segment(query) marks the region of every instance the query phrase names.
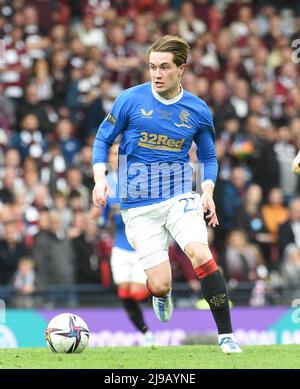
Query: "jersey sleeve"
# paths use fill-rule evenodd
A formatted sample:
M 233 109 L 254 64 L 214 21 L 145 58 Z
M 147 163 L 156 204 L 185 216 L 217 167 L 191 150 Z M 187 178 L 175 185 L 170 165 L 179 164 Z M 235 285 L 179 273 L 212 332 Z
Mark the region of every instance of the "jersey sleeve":
M 97 163 L 103 163 L 107 162 L 108 151 L 111 146 L 114 142 L 118 135 L 126 128 L 128 120 L 128 94 L 126 90 L 117 98 L 113 106 L 111 111 L 100 125 L 97 132 L 93 146 L 93 166 Z
M 194 137 L 194 141 L 197 147 L 197 153 L 198 161 L 202 164 L 201 169 L 202 174 L 201 179 L 202 183 L 205 181 L 209 180 L 215 183 L 217 178 L 218 169 L 218 165 L 214 141 L 215 141 L 215 134 L 213 120 L 212 115 L 207 105 L 205 103 L 201 108 L 199 114 L 199 119 L 198 130 Z

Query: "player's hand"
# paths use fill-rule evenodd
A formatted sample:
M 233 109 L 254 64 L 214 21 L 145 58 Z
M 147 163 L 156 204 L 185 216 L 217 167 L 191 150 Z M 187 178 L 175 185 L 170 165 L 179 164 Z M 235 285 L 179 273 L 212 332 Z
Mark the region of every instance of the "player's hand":
M 300 150 L 299 153 L 297 155 L 294 159 L 292 165 L 292 172 L 295 174 L 300 175 Z
M 204 192 L 202 196 L 201 196 L 203 207 L 204 213 L 208 213 L 207 214 L 204 218 L 209 220 L 208 225 L 212 227 L 215 227 L 220 224 L 219 223 L 218 218 L 216 212 L 214 201 L 212 195 L 208 193 Z
M 102 206 L 103 208 L 106 204 L 107 199 L 109 192 L 109 186 L 107 180 L 105 176 L 104 176 L 96 181 L 92 194 L 93 200 L 94 205 L 97 207 Z

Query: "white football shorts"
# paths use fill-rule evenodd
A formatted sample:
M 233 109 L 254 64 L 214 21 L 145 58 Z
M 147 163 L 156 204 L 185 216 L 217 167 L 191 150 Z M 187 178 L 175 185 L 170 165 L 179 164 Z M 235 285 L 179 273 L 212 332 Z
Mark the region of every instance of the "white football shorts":
M 195 242 L 208 244 L 206 223 L 204 219 L 202 202 L 199 194 L 193 193 L 187 193 L 159 203 L 138 207 L 121 210 L 123 220 L 126 225 L 126 233 L 128 241 L 137 252 L 139 260 L 145 270 L 169 259 L 167 256 L 170 234 L 179 245 L 183 251 L 188 243 Z
M 116 285 L 117 284 L 131 282 L 146 284 L 146 275 L 142 267 L 137 255 L 136 251 L 131 251 L 119 248 L 120 247 L 113 247 L 112 251 L 111 260 L 111 266 L 113 279 Z

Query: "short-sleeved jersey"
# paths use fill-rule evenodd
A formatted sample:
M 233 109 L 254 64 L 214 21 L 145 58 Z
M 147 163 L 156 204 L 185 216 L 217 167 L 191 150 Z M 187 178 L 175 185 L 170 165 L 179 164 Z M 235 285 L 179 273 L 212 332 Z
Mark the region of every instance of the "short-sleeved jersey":
M 151 82 L 126 90 L 117 98 L 110 113 L 99 127 L 93 147 L 93 164 L 107 162 L 108 149 L 114 142 L 117 136 L 121 135 L 119 150 L 119 196 L 121 209 L 156 203 L 192 190 L 192 169 L 189 163 L 188 152 L 193 141 L 197 144 L 197 157 L 202 166 L 201 181 L 210 180 L 215 182 L 217 175 L 217 162 L 214 141 L 214 129 L 212 115 L 206 103 L 201 99 L 182 89 L 180 94 L 172 99 L 165 99 L 158 95 L 152 87 Z

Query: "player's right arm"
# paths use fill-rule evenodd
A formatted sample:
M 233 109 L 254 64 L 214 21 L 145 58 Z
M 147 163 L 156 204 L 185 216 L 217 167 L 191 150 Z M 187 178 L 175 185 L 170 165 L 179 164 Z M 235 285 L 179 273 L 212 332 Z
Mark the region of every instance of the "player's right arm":
M 109 185 L 106 176 L 106 166 L 109 149 L 114 142 L 117 136 L 126 128 L 128 119 L 127 112 L 128 93 L 126 90 L 118 97 L 113 106 L 112 110 L 101 124 L 97 132 L 93 146 L 93 164 L 94 180 L 95 184 L 92 195 L 94 206 L 105 206 L 107 198 L 109 194 Z

